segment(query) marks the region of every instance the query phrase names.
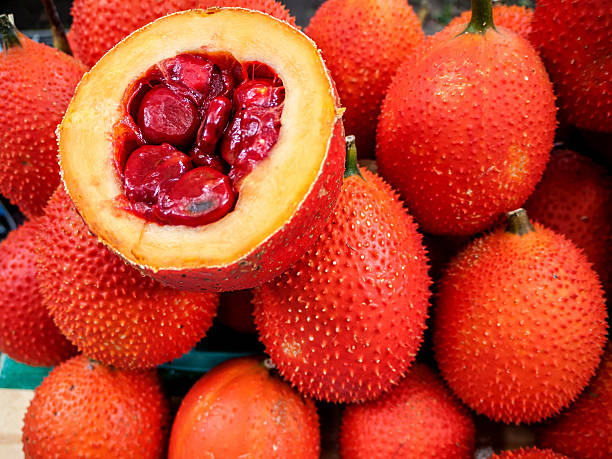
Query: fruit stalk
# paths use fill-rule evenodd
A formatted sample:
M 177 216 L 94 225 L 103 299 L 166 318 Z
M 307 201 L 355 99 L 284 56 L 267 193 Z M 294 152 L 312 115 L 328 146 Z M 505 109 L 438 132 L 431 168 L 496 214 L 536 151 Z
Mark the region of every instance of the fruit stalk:
M 530 233 L 528 232 L 536 231 L 529 220 L 526 210 L 522 208 L 507 213 L 508 223 L 506 228 L 506 232 L 521 236 Z
M 4 51 L 5 51 L 12 47 L 17 46 L 22 47 L 17 34 L 17 30 L 13 22 L 12 17 L 3 13 L 0 17 L 0 32 L 2 47 Z
M 496 29 L 493 20 L 492 5 L 491 0 L 472 0 L 472 14 L 470 22 L 464 32 L 471 33 L 479 33 L 484 34 L 488 28 Z
M 53 46 L 57 49 L 69 55 L 73 55 L 68 41 L 63 24 L 60 18 L 55 4 L 53 0 L 42 0 L 42 2 L 52 30 L 53 40 Z
M 357 161 L 357 152 L 355 139 L 355 135 L 350 135 L 345 137 L 346 145 L 346 157 L 345 166 L 344 179 L 354 175 L 357 175 L 363 179 L 363 177 L 360 172 Z

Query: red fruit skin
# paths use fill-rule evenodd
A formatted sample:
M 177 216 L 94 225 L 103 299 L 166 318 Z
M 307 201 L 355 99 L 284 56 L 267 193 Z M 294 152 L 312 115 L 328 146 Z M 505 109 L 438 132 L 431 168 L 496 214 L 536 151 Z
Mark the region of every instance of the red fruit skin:
M 533 19 L 530 40 L 539 51 L 554 85 L 561 117 L 566 121 L 580 128 L 600 132 L 612 132 L 612 59 L 610 55 L 610 44 L 612 40 L 612 9 L 608 3 L 595 0 L 538 0 Z
M 37 232 L 41 230 L 37 220 L 27 222 L 9 235 L 0 245 L 0 351 L 15 360 L 34 366 L 54 366 L 76 354 L 77 350 L 60 332 L 52 320 L 43 303 L 35 273 L 35 244 Z
M 406 60 L 391 83 L 382 107 L 377 133 L 377 159 L 380 172 L 400 193 L 423 230 L 434 234 L 469 235 L 487 229 L 505 212 L 518 208 L 533 190 L 545 167 L 552 145 L 556 123 L 552 87 L 544 68 L 536 53 L 527 41 L 504 29 L 488 29 L 484 34 L 462 33 L 466 25 L 457 25 L 443 32 L 454 38 L 435 37 Z
M 334 79 L 343 106 L 347 109 L 343 117 L 347 134 L 356 136 L 357 148 L 360 157 L 374 157 L 374 152 L 377 120 L 386 90 L 398 67 L 406 58 L 425 38 L 418 19 L 411 6 L 404 0 L 368 0 L 357 2 L 353 0 L 328 0 L 319 7 L 305 31 L 316 43 L 323 55 Z
M 588 459 L 600 459 L 609 458 L 612 453 L 612 393 L 612 345 L 609 344 L 603 357 L 601 365 L 591 383 L 580 396 L 577 401 L 560 415 L 541 427 L 538 433 L 538 444 L 543 447 L 551 448 L 572 457 Z
M 288 385 L 277 377 L 271 375 L 260 359 L 253 357 L 247 357 L 230 360 L 216 367 L 200 379 L 190 390 L 181 404 L 172 427 L 168 458 L 175 459 L 246 457 L 256 459 L 294 459 L 319 458 L 320 448 L 319 422 L 315 405 L 311 400 L 303 398 Z
M 291 15 L 289 11 L 282 3 L 275 0 L 198 0 L 198 8 L 205 9 L 213 7 L 239 7 L 261 11 L 288 23 L 293 26 L 299 28 L 295 22 L 295 18 Z
M 533 9 L 527 8 L 523 6 L 513 5 L 496 5 L 492 7 L 493 15 L 493 21 L 496 27 L 501 27 L 512 31 L 528 41 L 531 30 L 531 24 L 534 12 Z M 446 28 L 452 28 L 458 24 L 463 24 L 467 26 L 471 19 L 471 9 L 464 12 L 459 16 L 451 20 Z
M 503 453 L 493 455 L 490 459 L 571 459 L 566 456 L 557 453 L 549 449 L 544 450 L 531 447 L 533 448 L 522 448 L 515 450 L 501 452 Z
M 474 241 L 452 261 L 440 283 L 434 323 L 434 351 L 442 376 L 456 395 L 473 410 L 494 420 L 509 423 L 533 423 L 554 415 L 575 400 L 597 368 L 606 338 L 607 316 L 601 284 L 582 252 L 562 236 L 535 223 L 535 230 L 522 236 L 506 232 L 501 228 Z
M 375 400 L 361 404 L 349 405 L 344 409 L 340 437 L 340 454 L 342 458 L 353 459 L 380 459 L 394 457 L 429 459 L 470 459 L 474 457 L 475 439 L 475 429 L 473 420 L 466 410 L 452 395 L 437 376 L 424 364 L 415 364 L 404 379 L 389 392 Z
M 0 119 L 0 192 L 19 208 L 29 218 L 42 215 L 45 204 L 60 181 L 57 151 L 56 127 L 61 121 L 76 86 L 85 70 L 83 66 L 73 58 L 48 46 L 36 43 L 22 34 L 17 34 L 22 45 L 11 47 L 0 54 L 0 98 L 3 102 Z
M 543 177 L 525 205 L 530 217 L 549 228 L 564 235 L 581 248 L 599 275 L 603 286 L 608 291 L 610 286 L 612 267 L 611 259 L 612 227 L 612 180 L 603 167 L 595 163 L 589 158 L 569 150 L 560 150 L 553 153 Z
M 44 301 L 58 327 L 86 355 L 105 364 L 125 369 L 150 368 L 179 357 L 190 350 L 205 334 L 212 322 L 218 303 L 218 294 L 181 292 L 161 285 L 149 278 L 143 276 L 111 252 L 91 234 L 78 214 L 64 189 L 60 187 L 50 200 L 41 224 L 46 230 L 39 232 L 37 247 L 37 275 Z
M 414 222 L 406 212 L 394 191 L 378 176 L 361 169 L 364 179 L 354 174 L 344 180 L 340 197 L 330 220 L 312 248 L 282 276 L 254 290 L 255 322 L 262 342 L 281 374 L 305 395 L 332 402 L 352 402 L 372 399 L 391 388 L 409 368 L 421 343 L 430 296 L 427 258 Z
M 25 456 L 29 459 L 55 459 L 84 458 L 97 459 L 138 457 L 145 458 L 163 458 L 166 450 L 166 441 L 170 419 L 168 404 L 163 394 L 159 379 L 155 371 L 128 372 L 106 367 L 83 356 L 77 356 L 55 368 L 37 389 L 25 415 L 22 440 Z
M 256 329 L 253 317 L 253 291 L 249 289 L 231 292 L 224 292 L 220 294 L 220 301 L 218 315 L 218 320 L 225 325 L 241 333 L 248 333 L 252 334 L 256 333 Z

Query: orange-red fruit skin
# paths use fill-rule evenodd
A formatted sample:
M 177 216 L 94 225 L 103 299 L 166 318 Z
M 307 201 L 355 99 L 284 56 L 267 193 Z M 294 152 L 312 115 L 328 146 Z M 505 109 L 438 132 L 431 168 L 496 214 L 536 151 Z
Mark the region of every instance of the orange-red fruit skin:
M 61 120 L 75 89 L 85 69 L 73 58 L 48 46 L 35 42 L 21 34 L 17 34 L 22 46 L 14 46 L 0 53 L 0 99 L 2 103 L 0 116 L 0 193 L 9 199 L 29 218 L 42 215 L 45 204 L 60 181 L 55 130 Z
M 504 213 L 520 206 L 532 191 L 544 170 L 552 145 L 556 123 L 552 86 L 537 54 L 527 41 L 505 29 L 489 30 L 482 34 L 461 33 L 466 27 L 462 24 L 446 30 L 440 39 L 433 38 L 405 61 L 390 85 L 382 107 L 377 133 L 377 158 L 380 172 L 400 193 L 423 230 L 434 234 L 469 235 L 487 229 Z
M 580 128 L 593 131 L 612 132 L 612 59 L 610 55 L 610 44 L 612 40 L 612 9 L 608 3 L 597 0 L 538 0 L 534 14 L 530 40 L 538 49 L 555 88 L 561 116 L 570 123 Z
M 411 6 L 405 0 L 368 0 L 357 2 L 353 0 L 327 0 L 316 12 L 305 31 L 317 44 L 320 48 L 336 84 L 342 104 L 346 109 L 343 119 L 347 134 L 356 136 L 357 147 L 360 157 L 374 157 L 374 152 L 377 119 L 386 90 L 398 67 L 414 49 L 418 45 L 425 39 L 418 19 Z
M 540 449 L 531 447 L 533 448 L 522 448 L 515 450 L 502 452 L 502 453 L 493 455 L 490 459 L 571 459 L 566 456 L 555 452 L 549 449 Z
M 612 232 L 612 180 L 603 167 L 595 163 L 591 159 L 570 150 L 560 150 L 554 152 L 541 180 L 525 205 L 530 217 L 549 228 L 564 235 L 581 248 L 599 275 L 605 290 L 610 286 L 612 267 L 611 256 Z
M 0 245 L 0 352 L 4 353 L 15 360 L 34 366 L 53 366 L 76 354 L 76 348 L 67 341 L 53 322 L 43 303 L 35 273 L 35 250 L 36 234 L 40 229 L 37 220 L 27 222 L 9 235 Z
M 361 404 L 349 405 L 344 409 L 340 437 L 340 453 L 342 458 L 351 459 L 380 459 L 393 457 L 402 458 L 439 459 L 473 459 L 475 443 L 475 429 L 473 421 L 467 411 L 451 394 L 439 378 L 429 368 L 422 364 L 415 364 L 404 379 L 389 392 L 375 400 Z
M 531 29 L 531 24 L 534 13 L 532 9 L 516 5 L 496 5 L 492 7 L 493 15 L 493 21 L 496 27 L 501 27 L 508 29 L 526 39 L 528 39 Z M 471 10 L 463 12 L 460 16 L 453 19 L 446 27 L 451 28 L 458 24 L 463 24 L 467 26 L 471 19 Z
M 311 400 L 303 398 L 286 383 L 269 373 L 259 358 L 247 357 L 228 361 L 216 367 L 200 379 L 185 396 L 173 423 L 168 459 L 219 458 L 249 457 L 255 459 L 294 459 L 319 458 L 320 448 L 319 422 L 315 405 Z
M 427 260 L 416 225 L 403 208 L 395 193 L 380 177 L 361 169 L 364 178 L 354 175 L 344 180 L 340 196 L 331 218 L 315 245 L 283 275 L 255 290 L 255 322 L 262 341 L 281 375 L 306 395 L 328 401 L 341 402 L 371 399 L 391 388 L 410 367 L 421 341 L 427 315 L 430 279 L 427 274 Z
M 281 2 L 274 0 L 198 0 L 198 8 L 205 9 L 212 7 L 239 7 L 261 11 L 286 22 L 295 27 L 295 18 L 291 15 L 289 11 Z
M 511 423 L 530 423 L 542 420 L 557 413 L 572 402 L 586 385 L 597 367 L 606 337 L 606 309 L 600 282 L 582 252 L 562 236 L 535 223 L 535 231 L 519 236 L 499 229 L 474 241 L 453 260 L 441 281 L 434 324 L 434 349 L 441 373 L 452 390 L 472 409 L 495 420 Z
M 538 444 L 543 447 L 547 447 L 576 458 L 591 459 L 600 459 L 609 458 L 612 454 L 612 346 L 608 345 L 600 366 L 594 378 L 576 402 L 560 415 L 541 427 L 539 431 Z
M 39 232 L 37 251 L 37 274 L 44 301 L 58 327 L 84 354 L 105 364 L 127 369 L 149 368 L 179 357 L 190 350 L 205 334 L 212 322 L 218 303 L 218 294 L 183 292 L 164 286 L 141 274 L 112 253 L 91 234 L 74 208 L 64 189 L 60 187 L 49 201 L 45 216 L 41 222 L 46 230 Z
M 83 356 L 77 356 L 55 368 L 37 389 L 25 415 L 23 430 L 23 449 L 27 459 L 112 458 L 163 458 L 166 450 L 166 441 L 170 418 L 168 405 L 155 371 L 128 372 L 106 367 Z

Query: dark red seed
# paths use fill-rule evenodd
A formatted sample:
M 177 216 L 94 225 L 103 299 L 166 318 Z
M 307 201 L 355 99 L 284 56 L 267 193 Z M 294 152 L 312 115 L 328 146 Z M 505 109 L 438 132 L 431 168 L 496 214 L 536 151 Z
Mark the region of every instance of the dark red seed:
M 236 111 L 243 110 L 251 106 L 268 107 L 274 107 L 280 105 L 284 100 L 285 94 L 283 86 L 273 86 L 270 80 L 257 79 L 244 82 L 234 91 L 234 107 Z
M 220 219 L 233 209 L 236 199 L 236 195 L 233 190 L 231 183 L 228 177 L 214 169 L 207 167 L 199 167 L 188 172 L 181 177 L 168 191 L 163 193 L 153 209 L 155 216 L 161 221 L 176 225 L 197 226 L 211 223 Z
M 210 167 L 220 172 L 225 174 L 227 167 L 225 163 L 220 157 L 215 154 L 207 154 L 201 151 L 196 144 L 189 152 L 189 156 L 191 157 L 193 161 L 196 166 L 203 166 Z
M 200 122 L 197 109 L 193 102 L 186 97 L 179 94 L 164 86 L 157 86 L 151 90 L 144 96 L 139 109 L 137 123 L 141 130 L 144 138 L 148 143 L 155 144 L 168 143 L 178 148 L 189 148 L 194 141 Z
M 185 86 L 204 95 L 208 93 L 210 82 L 213 72 L 213 63 L 201 56 L 190 54 L 183 54 L 167 61 L 164 66 L 168 75 L 169 79 Z
M 216 148 L 216 146 L 226 127 L 230 117 L 232 109 L 232 104 L 228 98 L 221 96 L 213 99 L 209 104 L 206 116 L 201 125 L 198 131 L 197 138 L 197 146 L 200 152 L 206 155 L 212 155 Z M 194 161 L 199 164 L 198 159 L 194 156 Z

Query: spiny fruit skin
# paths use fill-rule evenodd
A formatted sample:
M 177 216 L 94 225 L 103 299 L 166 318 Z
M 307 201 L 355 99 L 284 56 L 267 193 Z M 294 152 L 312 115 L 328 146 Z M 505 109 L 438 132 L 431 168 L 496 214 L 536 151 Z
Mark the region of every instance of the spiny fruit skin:
M 528 39 L 531 29 L 531 24 L 534 13 L 532 9 L 516 5 L 496 5 L 492 7 L 493 15 L 493 20 L 496 27 L 502 27 L 508 29 L 526 39 Z M 447 26 L 451 28 L 458 24 L 462 24 L 466 25 L 470 22 L 471 16 L 471 9 L 463 13 L 459 16 L 454 18 Z
M 340 456 L 349 459 L 378 459 L 397 457 L 428 459 L 473 459 L 475 442 L 475 429 L 473 421 L 469 414 L 451 394 L 432 370 L 422 364 L 415 364 L 410 370 L 406 378 L 390 391 L 374 401 L 346 406 L 343 416 L 340 437 Z
M 218 294 L 183 292 L 165 287 L 128 266 L 106 248 L 91 234 L 74 208 L 64 189 L 60 187 L 51 198 L 41 223 L 46 230 L 39 232 L 37 248 L 37 275 L 45 303 L 58 327 L 84 354 L 105 364 L 127 369 L 152 367 L 179 357 L 190 350 L 205 334 L 210 326 L 218 304 Z
M 609 458 L 612 454 L 612 390 L 612 345 L 609 344 L 603 357 L 602 362 L 594 378 L 589 386 L 581 395 L 578 400 L 559 416 L 553 419 L 539 429 L 538 445 L 550 448 L 576 458 L 593 459 L 600 459 Z
M 421 341 L 427 315 L 430 282 L 426 256 L 416 225 L 406 212 L 393 190 L 377 176 L 361 168 L 363 179 L 356 174 L 344 180 L 340 196 L 331 219 L 316 243 L 293 267 L 278 278 L 255 290 L 255 322 L 262 341 L 280 373 L 304 394 L 319 399 L 336 402 L 354 402 L 374 398 L 398 382 L 410 367 Z
M 530 217 L 549 228 L 564 235 L 581 248 L 599 275 L 605 289 L 610 286 L 612 267 L 610 256 L 612 240 L 612 180 L 603 167 L 595 163 L 591 159 L 570 150 L 559 150 L 554 152 L 541 180 L 525 205 Z
M 522 448 L 515 450 L 501 452 L 503 453 L 493 455 L 490 459 L 571 459 L 566 456 L 557 453 L 549 449 L 544 450 L 531 447 L 533 448 Z
M 29 218 L 42 215 L 45 204 L 60 181 L 57 159 L 57 144 L 55 129 L 60 122 L 76 87 L 85 69 L 80 63 L 73 58 L 48 46 L 37 43 L 19 33 L 18 38 L 22 46 L 13 46 L 0 53 L 0 99 L 3 104 L 0 116 L 0 193 L 9 199 Z
M 284 5 L 278 1 L 274 0 L 198 0 L 198 8 L 205 9 L 212 7 L 239 7 L 261 11 L 286 22 L 296 27 L 295 19 Z
M 608 3 L 597 0 L 538 0 L 533 19 L 530 40 L 538 49 L 555 88 L 561 117 L 579 128 L 603 132 L 612 132 L 612 60 L 610 56 L 610 43 L 612 39 L 612 9 Z
M 170 418 L 168 406 L 157 375 L 155 371 L 128 372 L 106 367 L 83 356 L 76 356 L 55 368 L 37 389 L 25 415 L 22 440 L 24 453 L 27 459 L 100 458 L 163 458 L 166 448 L 166 441 Z
M 0 351 L 12 358 L 29 365 L 40 366 L 54 366 L 76 354 L 76 348 L 62 335 L 52 320 L 43 303 L 35 273 L 35 244 L 36 234 L 40 229 L 37 220 L 27 222 L 9 235 L 0 245 Z
M 424 38 L 419 21 L 411 6 L 404 0 L 327 0 L 316 12 L 305 31 L 317 44 L 320 48 L 336 84 L 342 104 L 346 109 L 343 119 L 347 134 L 356 135 L 359 155 L 365 157 L 374 157 L 374 150 L 377 119 L 386 90 L 397 68 Z
M 191 459 L 197 457 L 233 458 L 246 457 L 257 459 L 294 459 L 319 458 L 320 448 L 319 422 L 316 407 L 312 401 L 302 397 L 286 383 L 270 373 L 260 358 L 248 357 L 230 360 L 216 367 L 200 379 L 185 396 L 173 424 L 168 459 Z
M 462 24 L 446 30 L 452 38 L 432 39 L 406 60 L 391 83 L 382 107 L 377 134 L 377 157 L 380 172 L 400 193 L 423 230 L 434 234 L 469 235 L 487 229 L 504 213 L 520 206 L 532 191 L 540 178 L 552 148 L 556 121 L 552 87 L 544 68 L 536 53 L 527 41 L 509 31 L 488 29 L 483 33 L 462 33 L 466 26 Z
M 583 253 L 564 237 L 535 223 L 535 230 L 521 236 L 499 229 L 474 241 L 453 260 L 441 281 L 434 323 L 434 349 L 441 373 L 452 390 L 472 409 L 495 420 L 511 423 L 530 423 L 539 421 L 557 413 L 575 399 L 585 386 L 597 367 L 606 337 L 606 309 L 600 282 Z

